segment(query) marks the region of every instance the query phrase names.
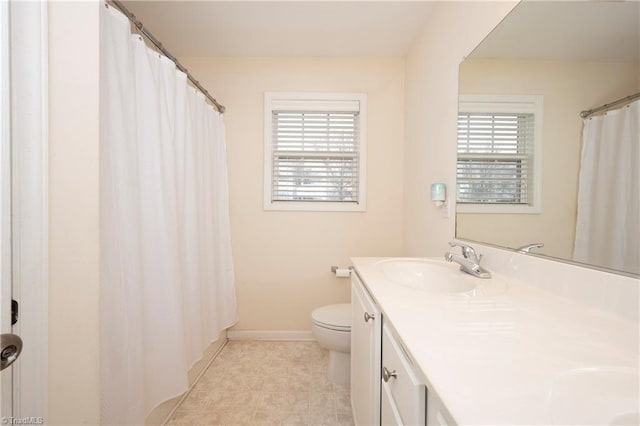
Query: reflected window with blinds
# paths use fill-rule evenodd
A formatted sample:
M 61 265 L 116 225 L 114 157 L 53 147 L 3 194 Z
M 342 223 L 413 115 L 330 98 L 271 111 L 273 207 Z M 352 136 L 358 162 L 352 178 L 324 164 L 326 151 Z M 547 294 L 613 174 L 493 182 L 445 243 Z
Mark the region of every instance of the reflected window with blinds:
M 540 144 L 542 113 L 542 98 L 537 96 L 499 96 L 477 95 L 461 97 L 458 119 L 457 158 L 457 203 L 459 212 L 478 213 L 490 212 L 519 213 L 540 213 Z
M 307 210 L 364 211 L 365 205 L 364 178 L 364 163 L 366 148 L 365 126 L 366 120 L 365 96 L 360 94 L 285 93 L 265 93 L 265 194 L 264 207 L 268 210 Z

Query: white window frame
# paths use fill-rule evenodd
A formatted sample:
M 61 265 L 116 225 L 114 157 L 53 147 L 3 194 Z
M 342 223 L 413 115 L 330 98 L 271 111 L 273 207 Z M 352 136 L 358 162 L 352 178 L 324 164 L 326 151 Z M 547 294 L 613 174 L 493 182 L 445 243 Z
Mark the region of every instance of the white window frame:
M 543 121 L 543 95 L 466 95 L 459 96 L 459 112 L 464 113 L 474 112 L 481 113 L 534 113 L 533 168 L 533 191 L 531 203 L 519 205 L 513 204 L 466 204 L 458 203 L 456 209 L 458 213 L 540 214 L 542 207 L 542 143 Z
M 264 189 L 263 206 L 266 211 L 323 211 L 362 212 L 366 211 L 366 175 L 367 141 L 367 95 L 363 93 L 337 93 L 315 92 L 265 92 L 264 99 Z M 286 102 L 295 109 L 307 111 L 319 111 L 331 109 L 328 105 L 346 101 L 359 102 L 359 175 L 358 202 L 280 201 L 272 201 L 273 152 L 272 131 L 272 113 L 276 105 Z

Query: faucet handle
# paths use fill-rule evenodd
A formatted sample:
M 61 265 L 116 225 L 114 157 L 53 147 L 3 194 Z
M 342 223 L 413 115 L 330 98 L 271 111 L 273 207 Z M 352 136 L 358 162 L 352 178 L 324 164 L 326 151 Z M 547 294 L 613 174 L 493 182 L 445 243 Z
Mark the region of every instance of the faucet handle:
M 532 249 L 536 248 L 540 248 L 544 247 L 544 243 L 531 243 L 533 244 L 529 244 L 516 248 L 517 251 L 521 253 L 530 253 Z
M 479 265 L 482 255 L 478 256 L 474 248 L 466 244 L 457 242 L 449 242 L 450 247 L 460 247 L 462 251 L 464 257 L 473 261 Z
M 452 241 L 448 243 L 450 247 L 460 247 L 464 248 L 465 247 L 469 247 L 469 246 L 463 243 L 455 242 L 456 241 Z

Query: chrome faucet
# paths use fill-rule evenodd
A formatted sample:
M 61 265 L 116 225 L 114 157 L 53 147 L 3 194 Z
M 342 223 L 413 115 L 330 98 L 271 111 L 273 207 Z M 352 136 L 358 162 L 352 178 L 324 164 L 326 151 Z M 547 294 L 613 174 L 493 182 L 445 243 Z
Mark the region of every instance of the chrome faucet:
M 531 250 L 535 248 L 540 248 L 544 247 L 544 243 L 531 243 L 533 244 L 528 244 L 520 247 L 516 249 L 518 252 L 523 253 L 531 253 Z
M 448 244 L 452 247 L 460 247 L 462 251 L 462 256 L 456 255 L 450 252 L 445 253 L 445 259 L 450 262 L 454 261 L 460 265 L 460 270 L 476 277 L 486 279 L 491 278 L 491 273 L 479 265 L 482 255 L 478 256 L 475 250 L 471 246 L 461 243 L 451 242 Z

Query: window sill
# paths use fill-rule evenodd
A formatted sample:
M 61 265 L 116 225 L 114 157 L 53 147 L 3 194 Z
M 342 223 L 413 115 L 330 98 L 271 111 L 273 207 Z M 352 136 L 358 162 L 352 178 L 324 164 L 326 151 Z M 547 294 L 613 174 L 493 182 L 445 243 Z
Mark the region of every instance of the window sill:
M 456 212 L 459 213 L 492 214 L 540 214 L 541 210 L 540 206 L 532 205 L 512 205 L 506 204 L 502 205 L 480 204 L 462 204 L 458 203 L 456 207 Z
M 265 201 L 263 207 L 265 211 L 299 211 L 322 212 L 366 212 L 366 207 L 364 203 L 342 202 L 306 202 L 284 201 L 277 202 Z

